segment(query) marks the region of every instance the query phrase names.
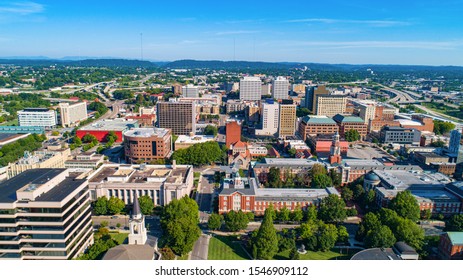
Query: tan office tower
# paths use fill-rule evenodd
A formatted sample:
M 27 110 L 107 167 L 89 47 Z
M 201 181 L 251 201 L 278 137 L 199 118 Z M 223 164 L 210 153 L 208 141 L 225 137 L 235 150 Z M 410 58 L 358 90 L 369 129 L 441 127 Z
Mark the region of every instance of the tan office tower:
M 337 114 L 342 114 L 346 112 L 347 97 L 343 96 L 325 95 L 318 95 L 320 96 L 316 96 L 315 111 L 317 116 L 318 115 L 332 117 Z
M 163 128 L 168 128 L 172 130 L 172 134 L 179 135 L 186 135 L 195 134 L 196 130 L 196 115 L 195 106 L 194 102 L 186 102 L 171 101 L 167 102 L 157 102 L 157 111 L 158 127 Z
M 61 122 L 62 127 L 68 127 L 78 123 L 79 122 L 87 119 L 88 118 L 87 113 L 87 107 L 85 102 L 80 102 L 72 104 L 66 103 L 59 103 Z
M 293 136 L 295 134 L 296 126 L 296 105 L 292 104 L 280 104 L 279 113 L 279 131 L 278 133 L 279 137 Z
M 359 107 L 359 116 L 363 119 L 366 124 L 369 124 L 369 121 L 375 119 L 375 111 L 376 105 L 374 104 L 360 104 Z

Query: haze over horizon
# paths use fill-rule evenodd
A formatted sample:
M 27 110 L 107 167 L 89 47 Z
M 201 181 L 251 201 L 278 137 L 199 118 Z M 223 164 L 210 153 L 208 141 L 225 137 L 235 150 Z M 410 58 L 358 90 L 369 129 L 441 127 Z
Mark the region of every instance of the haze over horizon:
M 52 58 L 73 57 L 103 57 L 168 61 L 184 59 L 229 61 L 306 62 L 340 64 L 377 64 L 448 65 L 463 66 L 463 24 L 459 19 L 463 9 L 461 1 L 449 1 L 444 4 L 440 1 L 428 0 L 410 3 L 403 1 L 392 0 L 387 3 L 373 3 L 369 1 L 327 1 L 309 4 L 304 1 L 292 1 L 287 3 L 235 1 L 231 4 L 204 0 L 199 4 L 186 1 L 155 3 L 148 1 L 138 1 L 129 5 L 118 1 L 103 0 L 95 3 L 87 0 L 59 2 L 49 0 L 25 1 L 14 0 L 0 3 L 0 57 L 26 57 L 43 56 Z

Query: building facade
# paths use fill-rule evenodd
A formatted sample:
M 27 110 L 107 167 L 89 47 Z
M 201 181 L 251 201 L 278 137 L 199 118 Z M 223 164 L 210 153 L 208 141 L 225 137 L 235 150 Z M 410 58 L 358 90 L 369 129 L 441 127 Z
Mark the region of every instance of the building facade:
M 315 108 L 315 115 L 318 115 L 332 117 L 338 114 L 344 114 L 346 111 L 347 97 L 343 96 L 329 95 L 318 95 L 316 97 L 314 106 Z
M 233 144 L 241 140 L 241 126 L 238 122 L 234 121 L 232 122 L 230 122 L 226 123 L 226 147 L 228 148 Z
M 438 248 L 438 252 L 441 259 L 448 260 L 463 260 L 463 232 L 446 232 L 440 236 Z
M 170 129 L 156 128 L 138 128 L 124 132 L 124 148 L 126 161 L 130 163 L 149 162 L 166 158 L 170 156 L 172 149 L 172 137 Z
M 392 127 L 386 126 L 381 129 L 380 134 L 380 142 L 387 144 L 391 143 L 402 144 L 408 144 L 419 145 L 420 143 L 421 132 L 414 128 L 410 129 L 401 127 Z
M 41 127 L 47 129 L 51 129 L 57 125 L 57 116 L 55 110 L 50 110 L 46 108 L 28 108 L 17 112 L 19 126 L 29 127 L 32 126 L 37 127 Z
M 196 117 L 195 102 L 184 102 L 171 101 L 167 102 L 157 102 L 157 113 L 158 127 L 171 129 L 172 133 L 176 135 L 188 135 L 196 133 Z
M 108 198 L 113 197 L 117 197 L 124 201 L 125 204 L 132 204 L 136 193 L 140 197 L 147 194 L 153 201 L 154 205 L 164 206 L 174 199 L 179 199 L 186 195 L 189 195 L 192 190 L 194 177 L 192 165 L 176 165 L 175 160 L 172 165 L 150 165 L 104 164 L 87 177 L 89 181 L 90 197 L 92 201 L 96 200 L 100 197 L 105 196 Z
M 116 142 L 123 142 L 123 133 L 128 130 L 132 128 L 138 128 L 138 121 L 134 120 L 116 119 L 112 120 L 108 119 L 103 119 L 105 120 L 100 120 L 87 125 L 80 128 L 76 131 L 76 136 L 82 139 L 86 134 L 90 134 L 96 137 L 99 142 L 105 142 L 107 137 L 110 132 L 114 132 L 117 137 Z
M 239 96 L 240 100 L 261 100 L 262 84 L 261 79 L 258 77 L 245 77 L 240 80 L 240 86 L 239 84 L 240 92 Z
M 303 117 L 299 123 L 298 130 L 299 135 L 305 140 L 310 136 L 329 135 L 333 135 L 339 131 L 339 127 L 333 119 L 325 116 L 308 115 L 308 116 Z
M 262 129 L 256 129 L 255 135 L 268 136 L 274 136 L 277 134 L 279 125 L 279 104 L 274 102 L 273 100 L 266 100 L 268 101 L 262 104 L 261 115 L 261 119 Z
M 367 127 L 368 127 L 361 118 L 354 116 L 349 116 L 338 114 L 333 117 L 333 119 L 337 124 L 339 127 L 339 133 L 342 138 L 345 138 L 346 131 L 347 132 L 351 130 L 357 130 L 362 140 L 363 139 L 365 138 L 368 132 L 367 131 Z
M 279 137 L 294 136 L 296 129 L 296 105 L 290 104 L 280 104 L 279 107 L 279 120 L 278 135 Z
M 182 95 L 185 97 L 199 97 L 199 88 L 196 86 L 189 84 L 182 87 Z
M 77 258 L 87 247 L 93 243 L 93 233 L 89 192 L 87 181 L 69 173 L 67 169 L 52 168 L 54 169 L 36 169 L 26 171 L 19 175 L 0 184 L 0 239 L 0 259 L 47 260 L 60 260 Z
M 65 103 L 59 103 L 60 115 L 61 121 L 61 125 L 64 127 L 69 127 L 78 123 L 88 118 L 87 111 L 87 106 L 85 102 L 78 102 L 73 104 Z
M 284 77 L 276 77 L 278 78 L 272 80 L 272 85 L 271 92 L 272 98 L 277 99 L 277 100 L 288 99 L 289 83 L 289 81 Z

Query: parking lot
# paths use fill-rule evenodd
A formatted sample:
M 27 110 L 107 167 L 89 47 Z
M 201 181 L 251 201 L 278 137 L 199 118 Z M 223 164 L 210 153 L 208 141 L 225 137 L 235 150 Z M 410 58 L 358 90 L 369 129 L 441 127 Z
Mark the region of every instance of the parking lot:
M 348 149 L 347 158 L 356 159 L 366 159 L 381 158 L 388 155 L 385 152 L 379 149 L 371 147 L 365 146 L 367 147 L 355 146 L 353 147 Z

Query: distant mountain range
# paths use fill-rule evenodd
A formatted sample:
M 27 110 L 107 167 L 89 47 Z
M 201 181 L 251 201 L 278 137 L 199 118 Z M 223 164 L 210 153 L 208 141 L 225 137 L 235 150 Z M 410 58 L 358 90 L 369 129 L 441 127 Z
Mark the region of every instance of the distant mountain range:
M 32 57 L 12 57 L 0 58 L 0 64 L 11 64 L 23 66 L 47 66 L 52 65 L 75 66 L 98 67 L 142 67 L 151 68 L 158 67 L 170 69 L 192 69 L 205 68 L 219 70 L 241 70 L 250 69 L 257 70 L 261 69 L 280 70 L 285 70 L 306 67 L 313 70 L 326 71 L 364 71 L 368 69 L 381 72 L 384 71 L 438 71 L 463 71 L 463 67 L 459 66 L 436 66 L 402 65 L 348 64 L 305 63 L 295 62 L 264 62 L 242 61 L 196 60 L 179 60 L 171 62 L 137 60 L 133 59 L 108 58 L 76 57 L 69 56 L 59 59 L 55 59 L 42 56 L 36 56 Z

